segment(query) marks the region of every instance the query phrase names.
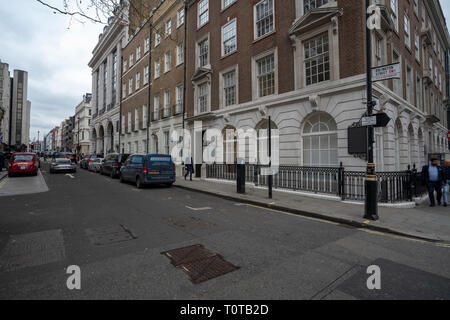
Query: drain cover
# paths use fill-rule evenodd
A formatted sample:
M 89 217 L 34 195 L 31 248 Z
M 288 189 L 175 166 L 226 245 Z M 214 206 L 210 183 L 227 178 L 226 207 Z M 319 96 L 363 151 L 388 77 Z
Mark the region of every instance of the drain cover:
M 122 225 L 113 226 L 103 227 L 92 229 L 87 229 L 86 232 L 92 244 L 97 245 L 105 245 L 122 242 L 133 240 L 138 238 L 128 229 Z
M 163 252 L 161 254 L 168 256 L 174 266 L 179 267 L 188 275 L 193 283 L 196 284 L 221 276 L 239 269 L 239 267 L 237 267 L 227 261 L 221 256 L 204 248 L 204 246 L 198 244 L 195 245 Z

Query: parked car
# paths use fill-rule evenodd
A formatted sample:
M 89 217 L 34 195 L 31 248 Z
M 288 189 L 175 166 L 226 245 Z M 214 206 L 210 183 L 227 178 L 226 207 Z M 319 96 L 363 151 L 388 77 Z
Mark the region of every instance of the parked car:
M 25 174 L 37 176 L 38 172 L 38 166 L 39 166 L 36 154 L 32 153 L 12 153 L 8 166 L 8 173 L 9 177 L 20 174 Z
M 83 159 L 80 163 L 80 167 L 87 170 L 89 169 L 89 163 L 98 158 L 100 158 L 96 155 L 95 154 L 84 157 Z
M 175 182 L 176 170 L 175 164 L 174 164 L 170 155 L 142 154 L 134 154 L 129 156 L 123 165 L 120 171 L 120 181 L 123 183 L 128 181 L 135 183 L 137 188 L 141 188 L 145 185 L 152 184 L 164 184 L 170 186 Z
M 108 175 L 112 178 L 118 177 L 120 174 L 120 169 L 125 162 L 129 156 L 129 154 L 120 154 L 114 153 L 106 156 L 105 160 L 102 166 L 101 172 L 99 172 L 103 175 Z
M 88 170 L 93 172 L 98 173 L 100 172 L 102 163 L 103 163 L 104 159 L 98 158 L 96 158 L 89 162 L 88 166 Z
M 51 162 L 50 167 L 50 173 L 63 172 L 71 172 L 76 173 L 76 165 L 69 159 L 62 158 L 58 158 Z

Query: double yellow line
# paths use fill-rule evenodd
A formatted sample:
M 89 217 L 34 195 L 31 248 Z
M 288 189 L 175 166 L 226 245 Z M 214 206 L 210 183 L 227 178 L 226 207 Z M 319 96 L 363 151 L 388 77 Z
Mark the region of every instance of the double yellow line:
M 0 181 L 0 189 L 6 184 L 9 178 L 10 177 L 5 177 L 5 178 L 1 180 L 3 181 Z

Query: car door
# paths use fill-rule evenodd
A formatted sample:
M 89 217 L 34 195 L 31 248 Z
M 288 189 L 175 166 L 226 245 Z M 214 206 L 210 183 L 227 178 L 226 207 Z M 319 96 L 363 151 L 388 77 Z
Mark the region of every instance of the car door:
M 131 166 L 132 176 L 129 178 L 133 181 L 135 181 L 136 177 L 140 175 L 142 179 L 143 163 L 143 156 L 133 156 L 131 159 Z
M 103 173 L 108 174 L 110 174 L 111 170 L 111 165 L 112 157 L 113 157 L 112 155 L 108 155 L 105 159 L 103 165 Z
M 128 158 L 123 165 L 121 169 L 121 174 L 124 180 L 129 180 L 130 175 L 129 171 L 130 171 L 131 162 L 131 158 Z

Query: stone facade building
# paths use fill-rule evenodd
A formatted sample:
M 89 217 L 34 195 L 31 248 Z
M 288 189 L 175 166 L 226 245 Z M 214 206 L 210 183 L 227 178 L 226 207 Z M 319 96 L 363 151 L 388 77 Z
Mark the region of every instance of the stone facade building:
M 116 8 L 116 16 L 110 18 L 109 23 L 104 29 L 93 52 L 93 56 L 89 64 L 92 69 L 92 112 L 91 131 L 90 135 L 91 139 L 91 152 L 105 155 L 110 152 L 119 151 L 120 106 L 120 84 L 121 80 L 120 76 L 122 53 L 122 49 L 125 45 L 128 39 L 128 28 L 126 22 L 128 15 L 128 8 L 125 1 L 124 4 Z
M 28 74 L 26 71 L 18 70 L 14 70 L 14 74 L 11 83 L 11 98 L 10 121 L 10 129 L 9 133 L 10 137 L 10 142 L 9 144 L 18 148 L 24 145 L 28 146 L 30 139 L 30 122 L 31 102 L 27 100 L 28 94 Z
M 91 144 L 90 139 L 90 128 L 92 113 L 91 102 L 92 104 L 92 94 L 88 93 L 83 96 L 83 99 L 80 103 L 76 108 L 74 118 L 75 123 L 74 126 L 74 146 L 73 151 L 79 153 L 86 155 L 90 154 L 90 148 Z
M 348 154 L 347 129 L 361 118 L 366 111 L 365 38 L 366 23 L 364 1 L 356 0 L 224 0 L 220 1 L 197 0 L 189 1 L 186 19 L 187 35 L 186 124 L 192 135 L 204 142 L 199 147 L 211 144 L 202 134 L 210 127 L 222 132 L 219 142 L 229 145 L 237 145 L 233 131 L 240 129 L 267 129 L 269 115 L 272 120 L 272 127 L 279 130 L 279 153 L 281 165 L 320 166 L 338 166 L 342 162 L 347 169 L 362 170 L 366 164 L 365 159 Z M 406 170 L 408 165 L 426 163 L 429 153 L 444 153 L 448 151 L 446 140 L 447 126 L 445 78 L 445 54 L 450 48 L 449 35 L 443 14 L 438 0 L 374 0 L 379 5 L 382 27 L 371 32 L 373 67 L 400 62 L 402 79 L 374 83 L 374 98 L 377 102 L 376 112 L 386 112 L 392 119 L 387 127 L 376 129 L 376 171 L 391 171 Z M 237 148 L 232 148 L 221 155 L 219 161 L 237 157 Z M 202 130 L 194 130 L 195 121 L 202 121 Z M 198 164 L 202 163 L 201 153 L 193 160 Z
M 10 97 L 11 89 L 11 82 L 10 78 L 9 65 L 0 61 L 0 150 L 4 150 L 6 145 L 9 145 L 9 139 L 10 117 L 10 107 L 11 101 Z

